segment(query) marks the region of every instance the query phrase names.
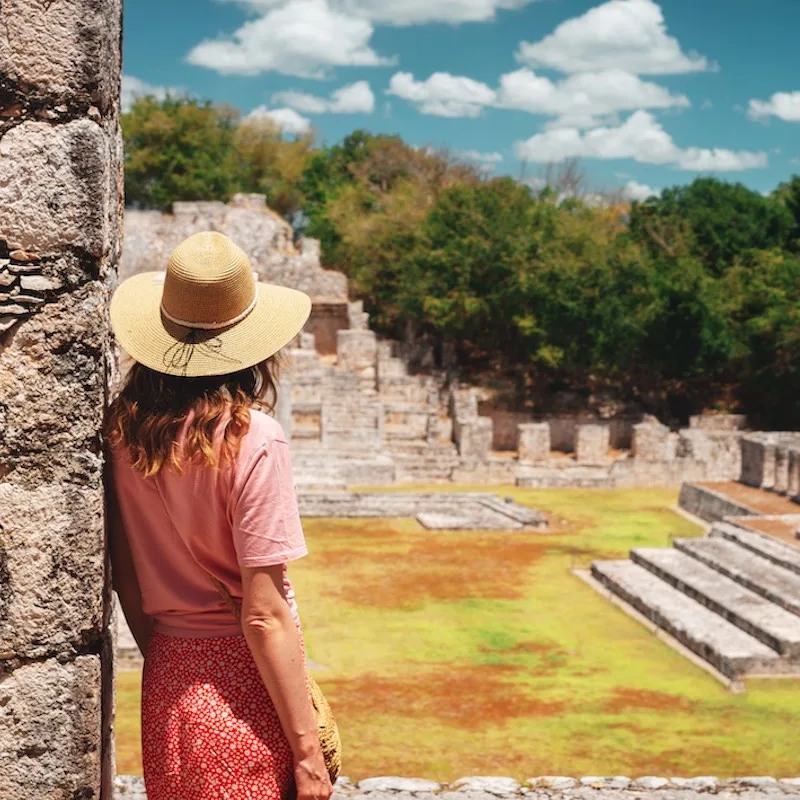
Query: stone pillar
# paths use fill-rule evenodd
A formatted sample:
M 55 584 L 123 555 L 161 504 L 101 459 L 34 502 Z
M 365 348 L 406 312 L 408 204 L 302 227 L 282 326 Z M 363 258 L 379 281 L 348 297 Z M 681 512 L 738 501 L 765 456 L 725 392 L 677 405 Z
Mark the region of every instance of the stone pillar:
M 591 424 L 588 425 L 579 425 L 576 429 L 575 450 L 577 463 L 591 465 L 608 463 L 608 454 L 610 439 L 609 425 Z
M 519 436 L 518 452 L 520 462 L 529 463 L 534 463 L 547 461 L 551 450 L 550 425 L 546 422 L 538 423 L 523 423 L 518 426 Z
M 0 132 L 0 799 L 110 798 L 113 775 L 112 714 L 112 651 L 108 623 L 113 605 L 107 583 L 100 429 L 113 361 L 106 307 L 116 278 L 121 210 L 121 144 L 118 121 L 121 12 L 120 0 L 65 0 L 53 4 L 34 0 L 10 0 L 0 5 L 0 72 L 3 76 Z
M 774 483 L 773 490 L 782 494 L 786 494 L 788 488 L 789 466 L 789 450 L 791 449 L 789 445 L 777 445 L 775 453 L 775 464 Z
M 456 420 L 454 424 L 454 439 L 457 445 L 459 454 L 462 459 L 470 461 L 487 461 L 491 450 L 493 435 L 493 422 L 491 418 L 479 416 L 462 421 Z
M 338 363 L 341 367 L 358 372 L 361 377 L 364 388 L 375 388 L 377 372 L 377 341 L 376 334 L 370 330 L 354 330 L 342 329 L 337 331 L 337 347 Z
M 795 499 L 800 497 L 800 450 L 791 447 L 788 452 L 787 487 L 786 493 L 790 498 Z
M 649 422 L 642 422 L 633 427 L 632 453 L 635 458 L 648 462 L 655 462 L 668 460 L 670 445 L 670 431 L 668 427 L 657 423 Z

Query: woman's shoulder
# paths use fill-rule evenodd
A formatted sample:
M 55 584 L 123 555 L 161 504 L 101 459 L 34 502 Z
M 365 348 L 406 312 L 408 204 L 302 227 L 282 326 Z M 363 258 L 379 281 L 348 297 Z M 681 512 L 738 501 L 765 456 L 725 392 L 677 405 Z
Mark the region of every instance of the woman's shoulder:
M 256 409 L 250 409 L 250 427 L 246 438 L 251 447 L 256 448 L 275 441 L 286 443 L 287 441 L 285 433 L 279 422 L 272 416 L 266 413 Z

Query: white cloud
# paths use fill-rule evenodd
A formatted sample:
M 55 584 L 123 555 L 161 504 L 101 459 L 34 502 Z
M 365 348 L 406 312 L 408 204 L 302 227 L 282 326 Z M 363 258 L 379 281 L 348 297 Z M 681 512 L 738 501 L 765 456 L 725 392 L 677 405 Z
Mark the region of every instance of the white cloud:
M 515 147 L 518 158 L 538 162 L 559 162 L 568 158 L 631 159 L 641 163 L 669 165 L 688 171 L 733 171 L 767 166 L 767 154 L 763 152 L 735 151 L 716 148 L 679 148 L 653 115 L 645 111 L 636 111 L 622 124 L 615 127 L 600 127 L 584 132 L 577 128 L 555 128 L 535 135 L 525 141 L 517 142 Z
M 645 184 L 639 183 L 634 180 L 630 180 L 626 185 L 623 190 L 624 195 L 630 200 L 643 201 L 650 197 L 660 194 L 660 190 L 654 189 Z
M 279 126 L 282 132 L 294 135 L 303 135 L 309 132 L 312 126 L 311 121 L 298 113 L 293 109 L 284 107 L 284 108 L 269 109 L 263 105 L 257 107 L 244 118 L 244 121 L 263 119 L 269 119 Z
M 158 100 L 163 100 L 168 94 L 177 95 L 184 95 L 185 91 L 179 88 L 175 87 L 154 86 L 134 76 L 128 75 L 123 75 L 121 81 L 121 109 L 123 113 L 129 111 L 136 97 L 151 96 Z
M 530 69 L 524 68 L 501 77 L 497 103 L 501 107 L 516 109 L 559 117 L 563 120 L 561 127 L 591 127 L 598 124 L 596 119 L 616 112 L 649 108 L 684 108 L 690 106 L 688 98 L 683 95 L 673 95 L 665 88 L 619 69 L 613 69 L 572 75 L 558 82 L 537 75 Z
M 713 68 L 706 58 L 694 53 L 684 53 L 676 39 L 668 35 L 661 7 L 653 0 L 609 0 L 582 15 L 563 22 L 548 36 L 536 43 L 522 42 L 517 53 L 518 60 L 527 65 L 548 67 L 567 73 L 587 72 L 597 70 L 618 69 L 635 74 L 673 74 L 707 70 Z
M 487 85 L 466 77 L 452 75 L 448 73 L 434 73 L 424 81 L 416 81 L 411 73 L 397 72 L 391 79 L 387 94 L 394 95 L 415 103 L 423 114 L 447 117 L 478 117 L 485 107 L 494 103 L 497 94 Z
M 339 114 L 372 114 L 375 109 L 375 97 L 367 81 L 359 81 L 336 90 L 331 94 L 330 99 L 296 91 L 288 91 L 276 93 L 272 98 L 273 102 L 280 103 L 302 112 L 314 114 L 330 113 Z
M 501 153 L 497 152 L 483 152 L 472 149 L 469 150 L 457 151 L 453 154 L 460 159 L 477 163 L 490 167 L 495 165 L 503 161 L 503 157 Z
M 610 70 L 572 75 L 557 83 L 525 67 L 502 76 L 497 90 L 470 78 L 443 73 L 435 73 L 423 81 L 416 81 L 411 73 L 399 72 L 392 77 L 388 93 L 415 103 L 421 113 L 449 117 L 477 117 L 486 106 L 517 110 L 557 117 L 557 121 L 550 123 L 558 127 L 597 127 L 607 116 L 617 112 L 648 108 L 683 108 L 691 105 L 687 97 L 672 94 L 665 88 L 620 70 Z
M 252 75 L 272 71 L 287 75 L 311 78 L 324 78 L 334 67 L 351 66 L 379 66 L 394 63 L 393 59 L 380 56 L 369 45 L 374 29 L 372 23 L 365 19 L 356 18 L 331 8 L 327 0 L 289 0 L 280 6 L 271 7 L 258 19 L 248 21 L 229 37 L 203 41 L 194 47 L 187 56 L 189 63 L 210 68 L 224 74 Z
M 365 19 L 378 24 L 401 26 L 439 22 L 454 24 L 465 22 L 491 21 L 499 10 L 511 10 L 521 8 L 537 0 L 328 0 L 330 8 L 354 18 Z M 285 4 L 286 0 L 232 0 L 250 9 L 259 12 L 265 12 Z
M 766 101 L 755 99 L 750 100 L 747 113 L 749 118 L 755 120 L 761 120 L 773 116 L 788 122 L 800 122 L 800 91 L 774 93 L 770 99 Z

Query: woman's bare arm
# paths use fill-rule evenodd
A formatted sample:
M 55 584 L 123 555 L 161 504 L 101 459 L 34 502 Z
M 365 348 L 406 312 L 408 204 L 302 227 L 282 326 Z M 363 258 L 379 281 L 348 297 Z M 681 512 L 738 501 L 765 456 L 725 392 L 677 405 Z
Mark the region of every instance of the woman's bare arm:
M 110 476 L 107 475 L 106 490 L 107 527 L 112 571 L 112 586 L 118 595 L 125 618 L 142 655 L 146 653 L 153 627 L 153 619 L 143 612 L 141 593 L 130 549 L 123 527 Z
M 283 567 L 278 566 L 242 568 L 243 588 L 242 629 L 251 652 L 274 705 L 294 756 L 298 800 L 327 800 L 332 790 L 322 754 L 316 724 L 315 714 L 306 689 L 304 664 L 294 620 L 283 593 Z

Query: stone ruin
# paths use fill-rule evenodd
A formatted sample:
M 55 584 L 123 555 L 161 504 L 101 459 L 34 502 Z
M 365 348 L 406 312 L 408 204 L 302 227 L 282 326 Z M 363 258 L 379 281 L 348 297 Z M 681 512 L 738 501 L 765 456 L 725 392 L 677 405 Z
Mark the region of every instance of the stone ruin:
M 106 403 L 113 361 L 106 309 L 116 274 L 122 214 L 122 150 L 118 119 L 120 70 L 121 3 L 116 0 L 67 0 L 57 3 L 16 0 L 0 4 L 0 547 L 0 800 L 55 800 L 59 798 L 111 798 L 113 775 L 113 653 L 108 625 L 111 613 L 104 531 L 103 459 L 99 428 Z
M 279 417 L 292 442 L 298 489 L 339 491 L 351 485 L 450 482 L 542 488 L 556 487 L 677 486 L 684 480 L 735 479 L 739 474 L 743 417 L 736 415 L 693 416 L 689 428 L 675 432 L 642 414 L 602 420 L 574 415 L 558 415 L 538 420 L 531 414 L 498 410 L 480 388 L 462 384 L 445 370 L 435 368 L 432 350 L 375 335 L 361 302 L 349 302 L 346 276 L 321 267 L 318 241 L 303 238 L 295 246 L 291 226 L 268 208 L 262 195 L 237 195 L 229 205 L 217 202 L 175 203 L 172 214 L 128 209 L 125 214 L 125 249 L 120 267 L 123 278 L 140 271 L 164 269 L 170 250 L 189 234 L 208 228 L 226 233 L 247 250 L 261 279 L 300 288 L 311 295 L 314 307 L 307 327 L 286 350 L 291 366 L 283 382 Z
M 680 508 L 709 527 L 707 537 L 674 539 L 668 548 L 634 548 L 629 560 L 593 561 L 590 573 L 577 570 L 579 576 L 683 653 L 711 672 L 735 691 L 744 691 L 743 677 L 800 676 L 800 549 L 797 545 L 797 532 L 800 521 L 800 434 L 789 432 L 750 433 L 739 438 L 740 470 L 739 481 L 685 482 L 680 493 Z

